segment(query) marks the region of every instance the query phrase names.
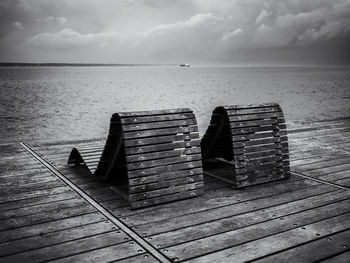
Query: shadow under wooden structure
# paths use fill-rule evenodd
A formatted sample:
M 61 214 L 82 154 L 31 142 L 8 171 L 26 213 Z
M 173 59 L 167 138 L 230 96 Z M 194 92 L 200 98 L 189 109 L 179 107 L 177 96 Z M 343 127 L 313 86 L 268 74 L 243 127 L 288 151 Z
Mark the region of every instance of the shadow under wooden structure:
M 288 132 L 291 176 L 289 180 L 277 180 L 264 185 L 259 185 L 238 189 L 233 188 L 231 184 L 204 174 L 205 190 L 202 196 L 130 211 L 129 203 L 110 184 L 88 175 L 84 166 L 67 166 L 67 157 L 73 147 L 95 149 L 104 145 L 106 138 L 62 141 L 47 141 L 0 145 L 0 262 L 142 262 L 299 262 L 348 263 L 350 256 L 350 118 L 315 122 L 288 122 Z M 232 164 L 227 168 L 213 165 L 207 167 L 205 173 L 232 177 Z
M 221 165 L 228 168 L 231 164 L 232 171 L 228 173 L 226 177 L 222 179 L 233 184 L 236 188 L 240 188 L 253 185 L 289 178 L 290 174 L 288 147 L 288 141 L 285 121 L 282 109 L 277 103 L 266 103 L 257 105 L 238 105 L 217 107 L 213 112 L 210 124 L 201 142 L 203 161 L 206 161 L 208 165 L 214 165 L 212 160 L 216 160 L 216 166 Z M 224 160 L 227 164 L 223 164 Z
M 197 124 L 195 116 L 189 108 L 149 111 L 114 113 L 111 119 L 108 137 L 104 146 L 91 147 L 73 148 L 67 164 L 82 165 L 93 174 L 105 181 L 112 181 L 126 195 L 132 209 L 140 208 L 182 199 L 203 195 L 203 176 L 200 143 Z

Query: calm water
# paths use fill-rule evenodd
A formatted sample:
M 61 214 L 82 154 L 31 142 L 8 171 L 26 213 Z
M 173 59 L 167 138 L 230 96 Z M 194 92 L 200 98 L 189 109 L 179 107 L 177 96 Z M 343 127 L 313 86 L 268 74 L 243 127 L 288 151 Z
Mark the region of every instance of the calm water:
M 265 102 L 278 102 L 283 106 L 287 120 L 307 120 L 349 116 L 350 103 L 350 67 L 312 68 L 308 67 L 256 68 L 220 68 L 198 67 L 182 68 L 176 67 L 33 67 L 31 68 L 0 68 L 0 142 L 37 140 L 99 137 L 105 136 L 108 129 L 110 116 L 113 112 L 183 107 L 191 107 L 196 114 L 201 134 L 205 131 L 213 108 L 219 105 L 260 103 Z

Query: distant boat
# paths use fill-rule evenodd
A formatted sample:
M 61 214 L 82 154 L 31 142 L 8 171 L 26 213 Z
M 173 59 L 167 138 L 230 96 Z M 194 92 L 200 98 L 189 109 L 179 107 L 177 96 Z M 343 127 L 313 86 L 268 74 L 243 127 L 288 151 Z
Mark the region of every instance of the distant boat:
M 190 64 L 180 64 L 180 67 L 190 67 Z

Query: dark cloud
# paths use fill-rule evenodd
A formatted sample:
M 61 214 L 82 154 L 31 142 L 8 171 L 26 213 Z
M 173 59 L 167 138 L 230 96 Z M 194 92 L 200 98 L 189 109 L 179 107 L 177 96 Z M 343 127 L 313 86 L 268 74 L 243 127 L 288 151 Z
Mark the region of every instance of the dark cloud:
M 0 3 L 1 22 L 0 31 L 0 46 L 3 50 L 0 54 L 0 60 L 9 59 L 20 60 L 24 53 L 27 60 L 34 53 L 36 58 L 44 59 L 61 59 L 67 57 L 70 61 L 113 62 L 127 61 L 132 62 L 160 62 L 171 63 L 181 61 L 200 63 L 227 63 L 231 64 L 270 63 L 286 64 L 291 63 L 350 63 L 346 50 L 350 43 L 350 0 L 325 0 L 305 1 L 289 0 L 285 1 L 267 0 L 238 0 L 234 1 L 226 0 L 194 0 L 190 1 L 180 0 L 169 1 L 159 0 L 145 0 L 141 1 L 131 0 L 118 1 L 106 0 L 97 1 L 89 0 L 62 1 L 42 0 L 6 0 Z

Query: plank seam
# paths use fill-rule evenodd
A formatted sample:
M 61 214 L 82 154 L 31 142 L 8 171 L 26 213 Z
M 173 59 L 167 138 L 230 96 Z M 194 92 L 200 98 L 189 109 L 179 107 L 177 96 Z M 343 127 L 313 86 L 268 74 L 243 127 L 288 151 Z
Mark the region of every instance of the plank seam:
M 335 187 L 345 190 L 350 191 L 350 188 L 339 185 L 339 184 L 328 182 L 324 180 L 318 179 L 304 174 L 295 172 L 294 171 L 290 171 L 292 172 L 290 173 L 300 177 L 311 180 L 324 184 L 325 184 Z
M 21 141 L 20 146 L 23 148 L 37 160 L 48 169 L 65 183 L 73 190 L 77 193 L 82 197 L 102 214 L 114 224 L 118 227 L 138 243 L 142 247 L 152 255 L 158 260 L 163 263 L 167 263 L 171 262 L 142 238 L 138 234 L 132 230 L 125 224 L 117 218 L 113 216 L 110 212 L 100 205 L 93 199 L 89 196 L 82 190 L 68 179 L 62 174 L 54 167 L 41 157 L 32 149 L 27 145 Z
M 334 233 L 329 234 L 316 239 L 314 239 L 310 241 L 290 247 L 268 254 L 264 255 L 265 256 L 260 257 L 247 261 L 247 263 L 255 262 L 265 258 L 267 258 L 274 255 L 285 252 L 289 250 L 297 248 L 320 240 L 325 239 L 328 237 L 332 237 L 339 234 L 349 231 L 349 229 L 344 229 L 346 230 L 341 230 Z M 347 251 L 343 251 L 343 252 L 338 253 L 327 256 L 324 258 L 319 259 L 315 262 L 319 262 L 329 258 L 333 257 Z

